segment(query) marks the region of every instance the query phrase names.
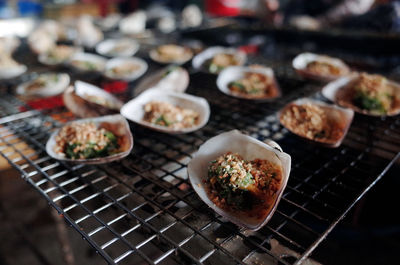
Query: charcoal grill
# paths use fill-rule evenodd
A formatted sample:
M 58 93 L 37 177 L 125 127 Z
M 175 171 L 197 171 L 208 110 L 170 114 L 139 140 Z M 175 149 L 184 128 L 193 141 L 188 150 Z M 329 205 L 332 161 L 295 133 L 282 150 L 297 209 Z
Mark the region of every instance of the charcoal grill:
M 125 159 L 105 165 L 97 166 L 70 164 L 50 158 L 45 151 L 45 144 L 50 134 L 64 122 L 75 119 L 62 105 L 40 110 L 34 109 L 13 95 L 11 89 L 15 82 L 2 87 L 0 101 L 0 153 L 20 174 L 65 220 L 78 233 L 110 264 L 302 264 L 362 197 L 380 180 L 400 156 L 400 118 L 373 118 L 357 115 L 342 145 L 335 149 L 323 148 L 303 141 L 290 133 L 279 125 L 276 114 L 286 103 L 299 97 L 308 96 L 322 99 L 319 91 L 322 84 L 303 80 L 294 73 L 289 61 L 250 57 L 252 63 L 263 63 L 273 67 L 284 96 L 270 103 L 256 103 L 227 96 L 217 90 L 214 76 L 192 71 L 188 93 L 204 97 L 209 101 L 211 108 L 210 121 L 202 130 L 184 135 L 169 135 L 159 133 L 131 124 L 135 142 L 133 152 Z M 200 145 L 209 138 L 232 129 L 237 129 L 262 141 L 272 139 L 278 142 L 284 150 L 292 156 L 292 169 L 288 184 L 277 210 L 268 224 L 256 233 L 236 227 L 217 215 L 200 200 L 191 187 L 187 177 L 186 166 Z M 126 92 L 117 95 L 127 101 L 134 85 Z M 36 63 L 31 59 L 30 64 L 35 67 Z M 150 70 L 157 66 L 152 64 Z

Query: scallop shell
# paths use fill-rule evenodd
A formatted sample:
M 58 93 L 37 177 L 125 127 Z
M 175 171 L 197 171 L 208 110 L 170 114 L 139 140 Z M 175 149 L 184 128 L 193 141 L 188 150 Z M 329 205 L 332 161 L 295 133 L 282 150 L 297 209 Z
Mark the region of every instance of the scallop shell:
M 371 116 L 394 116 L 400 114 L 400 84 L 396 82 L 388 80 L 390 85 L 394 88 L 396 101 L 394 107 L 391 111 L 384 115 L 377 113 L 361 109 L 353 104 L 347 93 L 349 91 L 351 91 L 352 85 L 357 79 L 359 75 L 358 73 L 354 73 L 336 80 L 329 83 L 322 89 L 322 94 L 324 97 L 341 106 L 353 109 L 355 112 L 366 115 Z
M 55 152 L 54 149 L 56 145 L 55 137 L 57 136 L 60 130 L 59 129 L 52 133 L 49 139 L 46 144 L 46 151 L 52 158 L 69 162 L 79 163 L 86 164 L 102 164 L 107 163 L 124 158 L 130 153 L 133 147 L 133 138 L 130 130 L 129 125 L 125 118 L 118 114 L 114 115 L 110 115 L 96 118 L 92 118 L 82 119 L 70 122 L 64 125 L 65 126 L 70 123 L 75 122 L 82 123 L 91 122 L 95 123 L 99 127 L 105 127 L 115 135 L 118 137 L 123 137 L 121 149 L 121 152 L 105 157 L 86 159 L 71 159 L 67 158 L 61 154 Z
M 133 81 L 142 76 L 147 70 L 148 66 L 146 62 L 140 58 L 134 57 L 130 58 L 120 57 L 118 58 L 114 58 L 109 60 L 106 65 L 104 75 L 109 78 L 112 79 L 122 80 L 127 81 Z M 120 65 L 123 64 L 136 65 L 140 67 L 129 74 L 123 75 L 115 75 L 111 70 L 115 67 Z
M 192 63 L 193 68 L 198 70 L 202 70 L 206 72 L 210 72 L 208 70 L 204 68 L 204 63 L 208 60 L 214 57 L 215 55 L 220 53 L 233 54 L 235 55 L 239 62 L 239 65 L 243 65 L 246 63 L 247 57 L 245 53 L 237 49 L 233 48 L 228 48 L 216 46 L 217 47 L 211 47 L 198 54 L 193 58 Z
M 306 98 L 301 98 L 287 104 L 278 114 L 279 118 L 282 125 L 287 129 L 298 136 L 310 142 L 314 142 L 326 147 L 335 148 L 340 146 L 348 131 L 352 122 L 354 115 L 354 111 L 350 109 L 339 107 L 335 105 L 325 103 L 321 101 L 314 100 Z M 282 116 L 288 108 L 292 105 L 303 105 L 308 103 L 315 104 L 324 109 L 328 119 L 336 123 L 340 123 L 344 125 L 343 128 L 341 137 L 337 139 L 328 139 L 312 140 L 304 137 L 295 133 L 289 128 L 287 127 L 281 122 Z
M 94 117 L 109 114 L 118 113 L 123 104 L 122 102 L 111 94 L 107 92 L 102 89 L 88 83 L 80 81 L 76 81 L 74 86 L 70 86 L 64 93 L 63 98 L 65 106 L 74 114 L 79 117 Z M 115 108 L 111 108 L 108 106 L 102 105 L 93 102 L 88 99 L 88 96 L 97 96 L 105 99 Z
M 328 82 L 340 78 L 340 76 L 330 75 L 322 75 L 313 73 L 307 70 L 307 65 L 312 62 L 316 61 L 325 62 L 329 63 L 340 68 L 344 71 L 343 75 L 346 75 L 350 73 L 349 67 L 341 60 L 337 58 L 333 58 L 328 56 L 314 54 L 312 53 L 303 53 L 296 56 L 293 61 L 292 64 L 293 67 L 298 73 L 306 78 L 308 78 L 320 81 Z
M 102 30 L 107 31 L 115 28 L 118 24 L 122 17 L 120 14 L 114 13 L 115 14 L 111 14 L 103 18 L 98 18 L 100 19 L 95 20 L 95 24 L 99 26 Z
M 63 92 L 68 86 L 70 82 L 70 78 L 68 74 L 64 73 L 44 73 L 46 74 L 41 74 L 35 78 L 35 80 L 32 80 L 21 84 L 17 87 L 16 92 L 17 94 L 27 96 L 40 96 L 47 97 L 57 95 Z M 59 77 L 57 82 L 46 82 L 46 86 L 41 88 L 34 91 L 28 90 L 26 88 L 38 78 L 41 76 L 50 77 L 55 74 Z
M 93 54 L 87 53 L 77 53 L 73 55 L 69 61 L 69 65 L 76 70 L 80 72 L 100 72 L 104 71 L 107 60 L 104 57 Z M 82 61 L 86 61 L 94 64 L 98 66 L 98 69 L 94 70 L 81 68 L 76 66 L 72 64 L 72 61 L 76 61 L 74 60 Z
M 96 52 L 104 56 L 115 57 L 129 57 L 134 55 L 139 49 L 140 45 L 135 41 L 131 39 L 108 39 L 104 41 L 103 41 L 96 45 Z M 121 51 L 113 51 L 111 50 L 119 44 L 124 44 L 125 48 Z
M 182 58 L 177 58 L 173 60 L 166 60 L 161 57 L 158 52 L 157 49 L 154 49 L 150 50 L 149 55 L 152 60 L 159 63 L 164 64 L 171 64 L 171 63 L 180 65 L 185 63 L 189 61 L 193 57 L 193 53 L 190 48 L 185 47 L 176 45 L 173 45 L 179 47 L 180 47 L 184 49 L 184 56 L 180 57 Z M 168 45 L 162 45 L 158 47 L 166 46 Z M 167 44 L 169 45 L 167 46 L 171 45 L 173 44 Z
M 233 67 L 228 67 L 221 71 L 217 79 L 217 85 L 220 91 L 230 96 L 246 99 L 261 101 L 273 100 L 274 99 L 280 97 L 281 93 L 280 89 L 275 78 L 274 73 L 272 69 L 267 67 L 263 67 L 255 68 L 251 67 L 235 66 L 231 66 Z M 245 73 L 249 73 L 247 72 L 259 73 L 269 77 L 273 79 L 274 86 L 277 91 L 277 95 L 274 97 L 268 97 L 252 98 L 251 96 L 247 96 L 234 93 L 229 89 L 229 84 L 234 81 L 235 81 L 244 77 Z
M 189 75 L 186 69 L 178 66 L 168 66 L 146 77 L 135 87 L 134 92 L 135 97 L 144 91 L 150 88 L 156 88 L 167 91 L 184 92 L 189 84 Z M 177 68 L 167 75 L 164 74 L 171 68 Z
M 0 66 L 0 79 L 11 79 L 17 77 L 21 75 L 27 71 L 27 66 L 22 64 L 18 64 L 18 65 L 10 67 L 4 67 Z
M 200 129 L 207 123 L 210 115 L 210 108 L 208 102 L 203 98 L 181 93 L 178 93 L 170 91 L 165 91 L 157 89 L 149 89 L 124 105 L 121 110 L 121 114 L 129 120 L 148 128 L 158 131 L 173 134 L 189 133 Z M 152 124 L 143 120 L 144 114 L 144 105 L 153 100 L 167 102 L 175 106 L 178 106 L 184 108 L 191 109 L 199 113 L 199 121 L 197 125 L 189 128 L 175 130 L 162 126 Z
M 54 61 L 54 59 L 51 59 L 49 56 L 48 52 L 43 53 L 39 54 L 38 59 L 39 62 L 45 65 L 52 66 L 59 65 L 69 60 L 70 59 L 59 61 Z M 80 47 L 70 47 L 74 49 L 74 53 L 69 57 L 72 58 L 74 54 L 83 52 L 83 49 Z
M 253 230 L 258 230 L 268 222 L 271 218 L 276 209 L 287 183 L 289 177 L 291 166 L 291 156 L 281 151 L 279 146 L 274 142 L 272 146 L 249 136 L 243 134 L 236 130 L 232 130 L 221 134 L 210 139 L 201 145 L 198 151 L 193 157 L 188 166 L 188 175 L 193 188 L 201 199 L 211 208 L 217 213 L 232 222 L 242 227 Z M 207 178 L 207 173 L 209 162 L 228 152 L 239 153 L 244 159 L 249 161 L 257 158 L 267 160 L 281 166 L 282 170 L 282 184 L 277 194 L 275 202 L 267 216 L 263 219 L 259 219 L 246 216 L 246 217 L 228 211 L 215 205 L 209 198 L 204 184 Z

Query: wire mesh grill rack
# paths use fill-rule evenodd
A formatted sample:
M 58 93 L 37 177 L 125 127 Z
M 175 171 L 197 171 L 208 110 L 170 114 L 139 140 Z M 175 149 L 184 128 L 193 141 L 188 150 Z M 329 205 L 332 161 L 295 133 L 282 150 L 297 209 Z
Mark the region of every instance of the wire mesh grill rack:
M 288 65 L 253 58 L 253 62 L 273 65 L 284 95 L 281 99 L 267 104 L 243 101 L 223 95 L 215 87 L 215 77 L 200 73 L 192 73 L 189 93 L 205 97 L 209 100 L 212 114 L 209 123 L 199 131 L 184 135 L 166 135 L 136 126 L 132 128 L 135 141 L 133 152 L 122 161 L 100 166 L 70 164 L 52 159 L 46 154 L 44 146 L 51 132 L 65 122 L 75 118 L 63 106 L 42 111 L 26 109 L 24 103 L 8 93 L 4 93 L 0 99 L 0 153 L 20 172 L 22 177 L 39 192 L 92 247 L 110 264 L 268 264 L 301 264 L 354 205 L 384 174 L 399 157 L 400 143 L 400 118 L 369 118 L 357 115 L 341 148 L 328 149 L 306 143 L 287 132 L 277 121 L 276 112 L 289 101 L 302 96 L 313 95 L 320 88 L 321 84 L 307 82 L 297 77 Z M 268 224 L 257 232 L 240 229 L 214 213 L 196 195 L 188 182 L 186 167 L 192 155 L 204 141 L 217 134 L 232 129 L 237 129 L 261 140 L 271 138 L 277 141 L 292 158 L 292 170 L 288 185 L 277 210 Z

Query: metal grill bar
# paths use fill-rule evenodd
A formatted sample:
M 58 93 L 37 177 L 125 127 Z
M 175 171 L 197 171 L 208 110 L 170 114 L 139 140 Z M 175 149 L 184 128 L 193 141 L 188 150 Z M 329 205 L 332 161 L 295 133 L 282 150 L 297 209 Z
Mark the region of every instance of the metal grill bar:
M 102 166 L 75 165 L 53 160 L 46 154 L 44 146 L 50 133 L 64 122 L 75 118 L 62 107 L 41 111 L 31 110 L 22 102 L 7 93 L 1 100 L 0 116 L 0 154 L 21 173 L 22 177 L 40 193 L 93 248 L 111 264 L 135 264 L 139 263 L 158 264 L 247 264 L 257 260 L 272 259 L 282 264 L 299 264 L 309 257 L 312 252 L 354 205 L 386 172 L 399 157 L 400 143 L 400 118 L 370 119 L 357 115 L 341 148 L 333 150 L 305 144 L 279 125 L 275 112 L 288 102 L 301 96 L 312 95 L 320 99 L 320 94 L 314 94 L 321 85 L 317 83 L 309 83 L 297 77 L 288 65 L 252 57 L 254 63 L 270 63 L 275 69 L 284 97 L 267 104 L 242 101 L 222 95 L 215 88 L 215 77 L 192 72 L 189 93 L 205 97 L 210 101 L 212 115 L 210 121 L 202 130 L 186 135 L 165 135 L 134 126 L 135 147 L 131 155 L 121 161 Z M 293 158 L 292 171 L 289 182 L 278 208 L 270 222 L 257 233 L 237 228 L 207 208 L 193 191 L 187 178 L 186 167 L 193 154 L 204 141 L 217 134 L 231 129 L 237 129 L 261 140 L 268 138 L 276 140 Z M 280 244 L 298 253 L 291 261 L 274 252 L 270 244 L 271 239 L 278 240 Z M 18 109 L 27 110 L 18 113 Z

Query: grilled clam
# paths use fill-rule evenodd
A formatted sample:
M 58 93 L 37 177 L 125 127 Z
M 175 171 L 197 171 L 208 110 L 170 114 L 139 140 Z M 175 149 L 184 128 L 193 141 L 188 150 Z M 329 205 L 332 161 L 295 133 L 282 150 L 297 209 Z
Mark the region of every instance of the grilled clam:
M 104 56 L 113 57 L 128 57 L 132 56 L 137 52 L 139 48 L 139 44 L 135 41 L 131 39 L 106 39 L 108 40 L 103 41 L 96 45 L 96 52 Z
M 258 230 L 270 220 L 277 206 L 288 181 L 291 165 L 291 157 L 282 151 L 278 145 L 274 142 L 267 144 L 245 135 L 236 130 L 233 130 L 214 137 L 203 143 L 188 165 L 188 175 L 193 188 L 201 199 L 211 208 L 217 213 L 232 222 L 242 227 L 253 230 Z M 261 205 L 264 202 L 253 199 L 258 196 L 253 193 L 257 191 L 256 185 L 260 184 L 252 174 L 258 174 L 255 164 L 252 171 L 242 175 L 249 180 L 239 185 L 235 184 L 233 190 L 229 184 L 226 188 L 233 192 L 229 198 L 222 199 L 227 193 L 221 194 L 215 193 L 219 190 L 213 190 L 210 181 L 214 183 L 214 178 L 209 176 L 214 172 L 214 166 L 222 156 L 235 155 L 243 160 L 231 164 L 236 166 L 243 164 L 238 170 L 244 168 L 245 164 L 254 160 L 256 164 L 261 162 L 270 165 L 274 169 L 269 178 L 276 178 L 274 187 L 265 187 L 265 192 L 270 195 L 268 199 L 268 205 Z M 227 178 L 231 174 L 234 179 L 231 178 L 232 182 L 238 180 L 236 173 L 240 172 L 225 163 L 217 167 L 218 170 L 217 175 L 225 176 L 225 167 L 227 170 Z M 240 203 L 244 203 L 244 208 L 233 206 Z M 261 176 L 257 176 L 257 179 L 261 180 Z M 268 185 L 268 181 L 263 183 Z M 258 209 L 260 205 L 262 209 Z M 257 211 L 256 215 L 253 211 Z
M 274 99 L 280 96 L 280 89 L 277 83 L 272 69 L 265 67 L 250 67 L 232 66 L 225 69 L 220 73 L 217 79 L 217 85 L 220 91 L 228 95 L 239 98 L 258 100 L 269 100 Z
M 172 65 L 161 69 L 153 74 L 149 76 L 143 78 L 140 82 L 135 88 L 134 92 L 134 96 L 138 95 L 144 91 L 150 88 L 155 88 L 168 91 L 184 92 L 189 84 L 189 75 L 186 69 L 179 66 Z
M 124 105 L 121 109 L 121 114 L 128 119 L 145 127 L 158 131 L 173 134 L 189 133 L 200 129 L 207 123 L 210 115 L 210 108 L 208 102 L 203 98 L 198 97 L 186 94 L 169 91 L 165 91 L 158 89 L 149 89 Z
M 240 66 L 245 64 L 247 57 L 245 53 L 237 49 L 232 48 L 218 47 L 211 47 L 198 54 L 193 58 L 192 63 L 193 68 L 214 74 L 217 74 L 225 68 L 231 66 Z
M 394 116 L 400 114 L 400 84 L 390 80 L 380 75 L 361 73 L 352 73 L 354 74 L 344 77 L 343 77 L 328 84 L 322 89 L 323 96 L 341 106 L 353 109 L 358 113 L 371 116 Z
M 87 164 L 102 164 L 121 159 L 126 156 L 131 152 L 133 145 L 133 139 L 127 120 L 118 114 L 94 118 L 82 119 L 70 122 L 66 124 L 61 128 L 52 133 L 46 145 L 46 151 L 52 158 L 64 161 Z
M 302 138 L 319 144 L 328 147 L 334 148 L 340 146 L 340 145 L 345 137 L 353 119 L 354 113 L 351 109 L 346 109 L 319 101 L 306 98 L 300 98 L 286 105 L 278 114 L 280 123 L 291 132 Z
M 311 53 L 302 53 L 295 57 L 292 63 L 293 67 L 298 73 L 306 78 L 308 78 L 320 81 L 326 81 L 328 82 L 349 74 L 350 70 L 348 66 L 340 59 L 327 56 L 323 55 L 319 55 Z
M 168 44 L 166 45 L 162 45 L 157 48 L 150 51 L 149 55 L 151 59 L 159 63 L 166 64 L 174 63 L 175 64 L 183 64 L 187 62 L 193 57 L 193 53 L 190 48 L 172 44 Z
M 67 88 L 63 95 L 64 104 L 74 114 L 79 117 L 94 117 L 109 114 L 118 113 L 123 103 L 113 95 L 107 92 L 102 89 L 88 83 L 80 81 L 76 81 L 74 86 Z
M 130 58 L 122 57 L 114 58 L 109 60 L 105 66 L 105 70 L 104 75 L 111 79 L 123 80 L 128 81 L 133 81 L 140 77 L 146 72 L 148 67 L 147 63 L 143 60 L 139 58 L 134 57 Z
M 19 85 L 16 90 L 16 93 L 23 96 L 28 96 L 28 97 L 32 96 L 47 97 L 57 95 L 63 92 L 68 86 L 70 82 L 70 78 L 68 74 L 64 73 L 43 73 L 45 74 L 40 74 L 34 79 Z

